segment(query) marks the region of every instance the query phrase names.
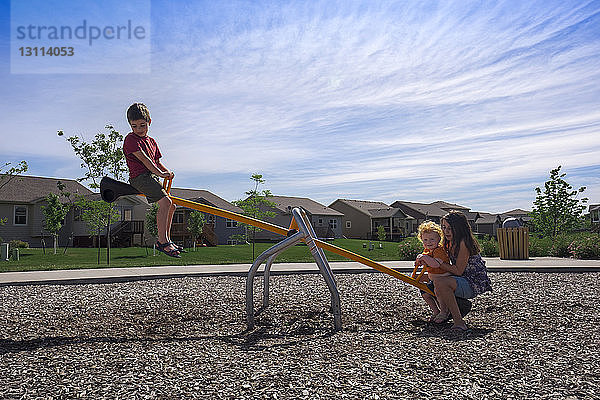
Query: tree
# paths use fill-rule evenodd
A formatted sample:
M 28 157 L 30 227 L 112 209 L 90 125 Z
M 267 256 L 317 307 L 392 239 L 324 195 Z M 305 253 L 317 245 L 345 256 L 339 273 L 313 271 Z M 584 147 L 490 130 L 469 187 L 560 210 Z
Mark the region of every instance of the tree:
M 79 195 L 77 200 L 73 203 L 81 210 L 81 219 L 88 224 L 91 232 L 96 232 L 98 239 L 98 264 L 100 264 L 100 239 L 102 229 L 119 220 L 120 216 L 119 211 L 114 208 L 112 204 L 100 200 L 96 201 L 86 199 L 84 196 Z M 110 263 L 108 248 L 108 243 L 107 246 L 107 264 Z M 110 238 L 107 234 L 107 242 Z
M 250 179 L 254 181 L 254 189 L 244 192 L 248 196 L 246 199 L 235 201 L 232 203 L 244 210 L 243 215 L 249 216 L 256 219 L 264 220 L 265 218 L 274 217 L 275 213 L 266 209 L 275 207 L 274 203 L 268 200 L 268 197 L 273 196 L 269 190 L 258 190 L 259 185 L 265 182 L 261 174 L 253 174 Z M 256 230 L 261 229 L 250 225 L 242 224 L 244 226 L 252 232 L 252 258 L 255 259 L 255 240 Z
M 563 179 L 567 173 L 560 173 L 561 165 L 557 168 L 550 171 L 550 179 L 545 183 L 543 192 L 540 187 L 534 188 L 537 194 L 533 205 L 533 209 L 530 214 L 534 228 L 543 235 L 553 237 L 562 232 L 568 232 L 581 226 L 583 212 L 586 208 L 587 198 L 577 199 L 577 196 L 585 191 L 586 187 L 581 187 L 576 190 L 568 183 Z
M 61 228 L 62 228 L 65 216 L 66 216 L 69 210 L 69 206 L 61 203 L 58 195 L 51 193 L 45 198 L 47 205 L 41 207 L 45 218 L 44 222 L 44 226 L 47 231 L 50 232 L 53 238 L 54 255 L 57 251 L 58 233 Z
M 6 172 L 2 173 L 2 170 L 6 167 L 10 166 L 11 164 L 10 162 L 6 162 L 3 166 L 0 167 L 0 190 L 20 174 L 26 172 L 28 169 L 28 165 L 26 161 L 22 161 L 16 166 L 14 166 L 8 169 Z
M 66 139 L 70 144 L 74 152 L 82 161 L 81 166 L 86 172 L 84 176 L 76 180 L 81 181 L 91 180 L 89 187 L 95 189 L 99 188 L 99 180 L 104 176 L 111 176 L 115 179 L 119 180 L 123 179 L 125 172 L 128 171 L 122 149 L 123 136 L 110 125 L 104 127 L 110 132 L 107 134 L 101 133 L 97 133 L 92 141 L 88 143 L 82 138 L 75 136 L 71 136 Z M 114 209 L 111 207 L 95 206 L 90 207 L 89 210 L 100 212 L 106 212 L 106 215 L 100 215 L 91 219 L 102 220 L 106 222 L 107 240 L 107 263 L 110 263 L 110 227 L 111 221 L 116 222 L 112 215 Z M 60 129 L 57 136 L 63 136 L 64 132 Z
M 0 166 L 0 191 L 3 188 L 20 174 L 26 172 L 28 169 L 28 165 L 26 161 L 22 161 L 16 166 L 14 166 L 8 169 L 6 172 L 2 173 L 2 170 L 6 167 L 10 166 L 12 164 L 9 162 L 5 162 L 3 166 Z M 8 219 L 0 217 L 0 226 L 4 225 Z
M 157 215 L 159 207 L 157 203 L 152 203 L 150 210 L 146 213 L 146 226 L 150 234 L 158 238 Z
M 384 241 L 386 238 L 386 234 L 385 227 L 382 225 L 378 225 L 377 230 L 377 236 L 379 241 Z
M 123 136 L 110 125 L 104 127 L 110 132 L 107 134 L 101 133 L 97 133 L 92 141 L 88 143 L 82 138 L 75 136 L 71 136 L 66 139 L 70 144 L 74 152 L 82 161 L 81 168 L 87 171 L 83 177 L 77 180 L 82 181 L 91 180 L 90 187 L 95 189 L 99 187 L 98 180 L 104 176 L 110 176 L 118 180 L 122 179 L 128 170 L 125 161 L 125 157 L 122 150 L 122 146 Z M 63 136 L 64 132 L 60 129 L 57 136 Z
M 190 213 L 189 217 L 187 229 L 192 234 L 193 240 L 193 247 L 195 251 L 197 237 L 201 235 L 203 231 L 203 227 L 205 222 L 204 215 L 203 213 L 195 210 Z

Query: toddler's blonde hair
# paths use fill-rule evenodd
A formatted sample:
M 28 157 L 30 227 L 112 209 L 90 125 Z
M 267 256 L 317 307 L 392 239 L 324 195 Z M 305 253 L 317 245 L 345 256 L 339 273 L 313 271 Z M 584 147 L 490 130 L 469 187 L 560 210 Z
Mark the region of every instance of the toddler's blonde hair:
M 441 227 L 436 223 L 432 221 L 428 220 L 420 224 L 418 228 L 418 233 L 417 238 L 418 236 L 419 241 L 423 242 L 422 238 L 422 234 L 427 233 L 433 233 L 431 232 L 437 233 L 440 239 L 439 245 L 442 245 L 444 237 Z

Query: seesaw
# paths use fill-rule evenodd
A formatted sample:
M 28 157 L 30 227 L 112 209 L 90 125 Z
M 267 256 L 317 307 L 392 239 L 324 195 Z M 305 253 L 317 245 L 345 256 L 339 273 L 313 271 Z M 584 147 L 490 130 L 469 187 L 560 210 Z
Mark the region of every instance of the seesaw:
M 263 300 L 262 311 L 268 307 L 269 299 L 269 282 L 271 266 L 280 253 L 302 241 L 306 243 L 315 261 L 317 266 L 327 285 L 331 296 L 331 310 L 333 314 L 335 330 L 341 330 L 342 324 L 339 292 L 327 259 L 323 250 L 327 250 L 392 276 L 433 295 L 432 291 L 423 283 L 388 267 L 362 256 L 318 239 L 305 211 L 300 208 L 291 209 L 293 217 L 289 229 L 236 213 L 170 195 L 172 180 L 165 179 L 163 186 L 174 204 L 191 209 L 230 219 L 281 235 L 285 238 L 259 255 L 252 265 L 248 273 L 246 283 L 246 309 L 248 329 L 254 329 L 254 304 L 253 283 L 259 267 L 265 262 L 263 285 Z M 104 201 L 111 203 L 123 195 L 143 195 L 130 185 L 105 176 L 101 181 L 100 188 L 101 196 Z

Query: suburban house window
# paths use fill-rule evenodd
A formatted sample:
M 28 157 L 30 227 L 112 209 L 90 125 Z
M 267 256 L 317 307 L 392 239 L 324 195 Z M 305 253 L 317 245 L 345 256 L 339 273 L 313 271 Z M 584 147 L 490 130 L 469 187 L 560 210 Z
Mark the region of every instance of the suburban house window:
M 329 225 L 332 229 L 336 229 L 337 227 L 337 220 L 335 219 L 330 219 L 329 221 Z
M 346 228 L 349 229 L 351 228 L 351 224 L 352 225 L 350 220 L 346 221 Z
M 214 224 L 215 222 L 215 215 L 209 214 L 205 214 L 207 218 L 206 217 L 206 222 L 210 224 Z
M 173 216 L 173 220 L 172 223 L 180 224 L 184 223 L 184 213 L 182 212 L 175 212 Z
M 132 209 L 124 209 L 123 214 L 123 220 L 126 221 L 131 221 L 132 219 Z
M 15 205 L 14 208 L 14 225 L 27 225 L 27 208 L 28 207 L 24 206 Z
M 599 222 L 600 220 L 599 218 L 600 212 L 596 211 L 591 213 L 592 217 L 592 222 Z
M 228 239 L 227 242 L 228 245 L 237 245 L 237 241 L 235 240 Z
M 323 220 L 324 219 L 320 218 L 318 220 L 318 226 L 322 226 L 323 224 Z
M 226 227 L 229 228 L 236 228 L 238 223 L 235 221 L 230 219 L 226 219 Z

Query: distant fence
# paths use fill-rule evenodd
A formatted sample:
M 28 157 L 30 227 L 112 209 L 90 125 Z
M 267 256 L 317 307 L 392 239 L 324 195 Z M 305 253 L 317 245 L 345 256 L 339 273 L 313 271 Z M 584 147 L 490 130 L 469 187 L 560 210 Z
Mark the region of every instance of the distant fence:
M 529 253 L 528 249 L 529 245 L 529 231 L 528 227 L 519 227 L 517 228 L 498 228 L 497 234 L 500 257 L 502 259 L 521 260 L 525 260 L 529 258 Z

